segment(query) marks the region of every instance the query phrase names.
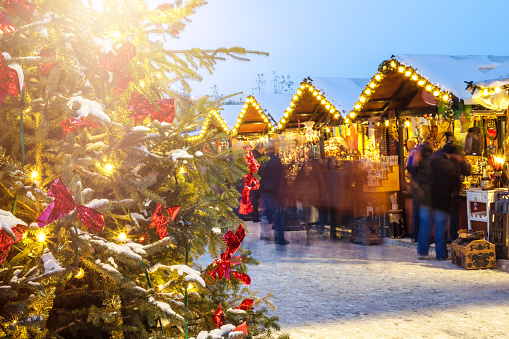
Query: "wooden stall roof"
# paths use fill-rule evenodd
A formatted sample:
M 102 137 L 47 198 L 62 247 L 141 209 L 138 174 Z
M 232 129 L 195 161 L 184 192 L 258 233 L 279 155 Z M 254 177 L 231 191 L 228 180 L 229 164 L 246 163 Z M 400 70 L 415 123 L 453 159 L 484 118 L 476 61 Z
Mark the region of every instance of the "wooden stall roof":
M 215 110 L 209 111 L 209 113 L 202 126 L 196 130 L 188 134 L 188 140 L 192 141 L 197 140 L 202 138 L 205 134 L 211 127 L 229 134 L 229 129 L 225 120 L 222 118 L 220 113 Z
M 381 63 L 378 71 L 364 89 L 349 113 L 350 119 L 374 117 L 385 115 L 392 111 L 397 111 L 402 115 L 419 115 L 438 112 L 438 106 L 457 108 L 460 100 L 471 104 L 471 93 L 467 90 L 466 79 L 481 79 L 486 77 L 486 72 L 490 72 L 509 57 L 498 56 L 459 56 L 437 55 L 397 55 Z
M 275 120 L 272 115 L 273 111 L 277 116 L 277 112 L 281 111 L 282 112 L 289 102 L 291 98 L 291 95 L 277 94 L 259 94 L 257 95 L 248 97 L 244 106 L 241 111 L 231 132 L 231 136 L 236 138 L 243 139 L 258 138 L 274 131 Z
M 302 124 L 307 121 L 315 121 L 314 128 L 318 129 L 332 120 L 338 120 L 348 114 L 349 108 L 353 106 L 369 79 L 363 79 L 332 77 L 307 77 L 301 84 L 292 98 L 290 105 L 285 111 L 277 126 L 278 130 L 282 130 L 286 128 L 298 128 L 303 126 Z

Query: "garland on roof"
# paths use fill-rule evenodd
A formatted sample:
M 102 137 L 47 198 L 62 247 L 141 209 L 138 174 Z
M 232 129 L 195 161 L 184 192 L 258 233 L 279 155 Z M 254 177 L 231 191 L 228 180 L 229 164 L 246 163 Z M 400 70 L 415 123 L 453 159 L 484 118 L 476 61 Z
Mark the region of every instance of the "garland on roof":
M 274 132 L 274 126 L 270 122 L 269 117 L 261 107 L 253 96 L 248 96 L 245 104 L 238 117 L 234 127 L 231 132 L 231 136 L 234 137 L 237 135 L 244 120 L 249 106 L 253 106 L 268 126 L 269 128 L 269 132 Z

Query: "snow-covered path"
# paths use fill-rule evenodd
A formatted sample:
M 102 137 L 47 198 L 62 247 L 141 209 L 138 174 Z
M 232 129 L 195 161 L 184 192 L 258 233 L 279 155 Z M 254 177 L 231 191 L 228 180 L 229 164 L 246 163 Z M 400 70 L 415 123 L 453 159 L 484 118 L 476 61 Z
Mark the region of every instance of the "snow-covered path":
M 290 333 L 292 338 L 509 338 L 509 274 L 496 270 L 465 270 L 453 265 L 451 261 L 417 260 L 415 249 L 385 245 L 365 246 L 349 243 L 345 238 L 335 242 L 317 237 L 311 246 L 305 246 L 305 232 L 286 232 L 286 238 L 291 243 L 286 246 L 276 245 L 272 242 L 259 240 L 259 224 L 247 222 L 248 233 L 243 243 L 244 247 L 252 250 L 254 256 L 261 264 L 248 270 L 252 280 L 251 288 L 260 291 L 260 296 L 270 291 L 275 296 L 273 300 L 277 307 L 276 313 L 279 317 L 283 332 Z

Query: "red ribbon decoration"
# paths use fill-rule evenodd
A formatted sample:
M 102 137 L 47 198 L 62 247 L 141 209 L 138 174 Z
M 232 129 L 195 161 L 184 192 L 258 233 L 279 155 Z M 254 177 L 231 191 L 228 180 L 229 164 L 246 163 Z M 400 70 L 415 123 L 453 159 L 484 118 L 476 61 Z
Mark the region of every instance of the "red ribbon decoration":
M 103 230 L 105 225 L 104 216 L 98 212 L 90 208 L 83 205 L 76 205 L 76 204 L 68 188 L 61 182 L 60 178 L 57 178 L 52 184 L 47 195 L 56 198 L 41 214 L 37 219 L 39 227 L 43 227 L 69 213 L 76 208 L 78 217 L 90 231 L 99 233 Z
M 213 321 L 217 328 L 219 328 L 224 325 L 225 320 L 225 316 L 221 304 L 219 304 L 218 308 L 217 308 L 213 317 L 212 318 Z
M 259 189 L 260 185 L 259 181 L 254 177 L 253 173 L 257 172 L 260 166 L 256 159 L 255 159 L 249 146 L 247 146 L 248 153 L 245 157 L 248 163 L 249 173 L 245 176 L 243 189 L 239 209 L 239 214 L 248 214 L 252 212 L 253 208 L 250 199 L 250 191 Z
M 235 308 L 238 309 L 246 311 L 248 310 L 252 310 L 255 308 L 253 307 L 252 306 L 254 302 L 254 299 L 244 299 L 241 304 L 237 307 Z
M 14 240 L 8 233 L 3 230 L 0 230 L 0 264 L 4 262 L 8 255 L 11 245 L 19 241 L 23 236 L 25 232 L 28 228 L 28 226 L 22 225 L 17 225 L 11 228 L 12 232 L 16 235 Z
M 58 63 L 59 62 L 49 62 L 47 63 L 40 63 L 39 62 L 38 67 L 43 75 L 47 75 L 55 68 Z M 41 50 L 40 55 L 41 57 L 48 58 L 53 58 L 54 56 L 54 50 L 50 48 L 46 48 Z
M 30 21 L 36 6 L 32 4 L 25 0 L 4 0 L 4 9 L 8 11 L 26 21 Z M 3 34 L 11 32 L 15 30 L 14 26 L 7 16 L 2 12 L 0 12 L 0 34 Z
M 234 332 L 239 332 L 239 331 L 243 332 L 244 335 L 246 335 L 248 334 L 247 325 L 247 321 L 244 321 L 243 323 L 236 327 L 233 331 Z
M 217 279 L 218 277 L 227 279 L 228 281 L 230 278 L 230 273 L 234 279 L 239 279 L 243 284 L 250 285 L 251 281 L 250 277 L 246 274 L 239 272 L 231 271 L 232 261 L 232 255 L 237 251 L 241 244 L 241 243 L 245 236 L 245 230 L 241 224 L 237 230 L 234 234 L 231 230 L 224 234 L 223 238 L 226 243 L 227 247 L 224 253 L 220 254 L 220 259 L 216 259 L 211 265 L 215 265 L 215 270 L 207 272 L 209 275 Z M 236 257 L 235 259 L 240 259 L 240 257 Z
M 14 97 L 18 96 L 21 90 L 18 73 L 16 70 L 5 65 L 5 57 L 0 52 L 0 106 L 3 101 L 7 93 Z
M 64 133 L 64 138 L 68 133 L 77 131 L 86 127 L 90 128 L 91 129 L 98 127 L 99 127 L 99 124 L 91 120 L 90 120 L 86 117 L 81 116 L 78 118 L 68 118 L 60 123 Z
M 129 74 L 122 72 L 118 72 L 118 76 L 116 84 L 116 87 L 114 91 L 115 96 L 119 96 L 128 86 L 131 80 L 131 78 Z
M 101 60 L 99 63 L 99 66 L 108 71 L 113 72 L 117 72 L 127 65 L 127 64 L 136 54 L 136 46 L 130 42 L 126 42 L 120 47 L 116 53 L 110 50 Z
M 163 213 L 163 207 L 159 202 L 151 218 L 151 223 L 149 228 L 156 228 L 161 240 L 167 236 L 167 230 L 166 226 L 169 220 Z M 168 207 L 166 211 L 170 218 L 173 222 L 180 208 L 180 206 L 175 206 L 173 207 Z
M 157 120 L 163 122 L 172 123 L 175 117 L 175 112 L 174 99 L 159 99 L 155 101 L 159 105 L 160 109 L 158 112 L 155 106 L 151 104 L 149 100 L 142 94 L 136 91 L 134 91 L 131 96 L 128 108 L 134 112 L 131 116 L 135 121 L 135 123 L 141 123 L 149 114 L 152 120 Z

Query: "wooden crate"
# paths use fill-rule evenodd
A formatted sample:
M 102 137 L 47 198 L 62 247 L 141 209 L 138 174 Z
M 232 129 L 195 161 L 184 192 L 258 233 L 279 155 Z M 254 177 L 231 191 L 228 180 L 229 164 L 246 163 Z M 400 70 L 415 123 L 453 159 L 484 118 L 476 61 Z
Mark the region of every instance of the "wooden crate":
M 379 233 L 379 220 L 377 219 L 356 218 L 352 223 L 352 233 L 350 237 L 350 242 L 360 243 L 364 245 L 377 244 L 381 244 L 381 237 Z
M 451 245 L 452 263 L 465 269 L 471 269 L 494 268 L 496 267 L 496 259 L 495 246 L 491 243 L 482 239 L 478 240 L 474 240 L 458 238 Z
M 502 259 L 509 259 L 509 229 L 508 216 L 507 212 L 490 211 L 489 222 L 489 228 L 490 232 L 488 240 L 495 245 L 496 254 L 497 258 Z

